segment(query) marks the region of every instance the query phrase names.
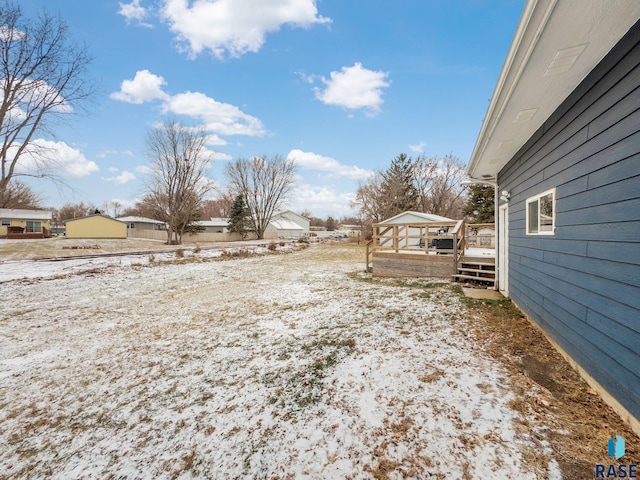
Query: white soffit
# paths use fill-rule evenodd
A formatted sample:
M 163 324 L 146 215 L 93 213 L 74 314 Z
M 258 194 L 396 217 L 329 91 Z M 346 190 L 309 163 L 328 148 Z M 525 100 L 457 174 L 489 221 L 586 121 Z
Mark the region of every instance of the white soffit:
M 640 0 L 528 0 L 493 95 L 467 169 L 467 175 L 473 178 L 493 178 L 590 72 L 640 18 Z

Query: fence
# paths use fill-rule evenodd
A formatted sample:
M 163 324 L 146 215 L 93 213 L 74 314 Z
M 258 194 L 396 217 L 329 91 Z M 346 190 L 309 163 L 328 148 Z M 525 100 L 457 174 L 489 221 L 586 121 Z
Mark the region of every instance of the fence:
M 214 233 L 202 232 L 204 233 L 189 234 L 185 234 L 183 238 L 183 242 L 192 243 L 227 242 L 243 240 L 242 239 L 241 235 L 237 233 Z M 167 231 L 144 229 L 127 229 L 127 238 L 134 238 L 167 241 Z

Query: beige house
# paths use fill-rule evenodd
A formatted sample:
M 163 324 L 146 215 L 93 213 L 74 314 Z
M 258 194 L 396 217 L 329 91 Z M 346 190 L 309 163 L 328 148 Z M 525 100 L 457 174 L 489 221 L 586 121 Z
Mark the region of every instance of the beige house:
M 127 239 L 127 223 L 101 214 L 96 214 L 88 216 L 65 220 L 66 230 L 66 238 L 81 238 L 122 239 Z
M 43 210 L 13 209 L 0 209 L 0 237 L 15 238 L 44 238 L 50 236 L 50 226 L 52 218 L 52 212 Z

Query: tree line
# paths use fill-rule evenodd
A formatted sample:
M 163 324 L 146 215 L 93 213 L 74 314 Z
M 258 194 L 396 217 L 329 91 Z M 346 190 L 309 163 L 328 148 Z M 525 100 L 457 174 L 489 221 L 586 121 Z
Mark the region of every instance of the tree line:
M 376 171 L 373 177 L 359 185 L 352 206 L 359 211 L 361 222 L 368 236 L 372 234 L 372 225 L 406 211 L 414 211 L 433 214 L 453 219 L 469 218 L 476 222 L 493 220 L 493 213 L 487 218 L 486 195 L 490 196 L 491 207 L 493 203 L 493 189 L 489 186 L 475 185 L 468 186 L 463 183 L 465 179 L 465 165 L 459 158 L 451 154 L 440 157 L 429 157 L 421 155 L 414 159 L 402 152 L 394 158 L 386 170 Z

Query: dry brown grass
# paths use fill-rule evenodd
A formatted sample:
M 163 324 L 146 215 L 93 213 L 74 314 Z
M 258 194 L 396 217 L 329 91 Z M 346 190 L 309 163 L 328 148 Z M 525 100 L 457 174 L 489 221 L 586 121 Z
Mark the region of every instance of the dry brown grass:
M 512 391 L 516 396 L 508 406 L 522 414 L 520 429 L 527 432 L 530 428 L 527 418 L 535 418 L 548 425 L 548 430 L 540 433 L 549 442 L 565 479 L 593 478 L 595 463 L 608 464 L 612 462 L 606 451 L 607 440 L 616 434 L 623 436 L 627 442 L 626 463 L 640 463 L 640 440 L 631 429 L 589 386 L 549 342 L 540 330 L 528 321 L 510 300 L 496 301 L 468 300 L 467 305 L 472 313 L 470 327 L 485 351 L 498 360 L 511 372 Z M 543 469 L 545 458 L 535 460 L 536 452 L 531 451 L 528 460 L 530 466 L 539 463 Z

